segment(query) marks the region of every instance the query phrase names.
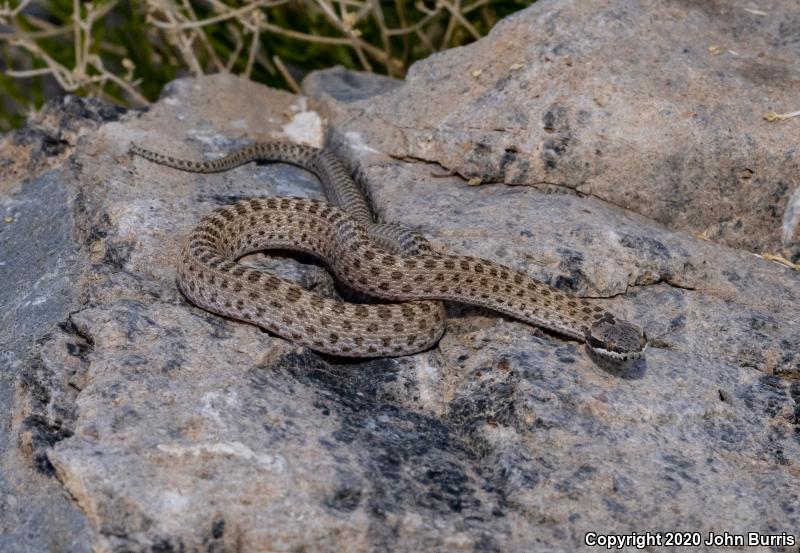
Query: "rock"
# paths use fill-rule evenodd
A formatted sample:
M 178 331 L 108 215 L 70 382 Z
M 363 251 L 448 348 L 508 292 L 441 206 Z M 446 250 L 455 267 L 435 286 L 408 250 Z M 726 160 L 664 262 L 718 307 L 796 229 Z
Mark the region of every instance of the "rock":
M 383 219 L 421 229 L 437 249 L 485 257 L 516 267 L 573 294 L 589 297 L 646 329 L 652 344 L 643 360 L 618 368 L 599 366 L 579 343 L 479 309 L 450 305 L 448 330 L 436 349 L 404 358 L 345 361 L 310 352 L 249 325 L 212 315 L 187 303 L 175 286 L 175 260 L 185 237 L 202 216 L 221 204 L 256 195 L 323 197 L 319 184 L 304 171 L 283 165 L 248 165 L 223 174 L 197 175 L 170 170 L 127 155 L 130 141 L 188 158 L 213 157 L 248 141 L 293 137 L 321 143 L 315 114 L 303 99 L 226 75 L 174 81 L 148 113 L 130 113 L 83 136 L 57 180 L 66 200 L 32 204 L 27 220 L 52 220 L 57 204 L 64 228 L 35 240 L 63 240 L 41 263 L 62 263 L 55 289 L 66 289 L 64 307 L 29 327 L 38 340 L 20 347 L 18 398 L 12 416 L 21 458 L 52 473 L 85 518 L 93 552 L 186 551 L 573 551 L 583 546 L 585 532 L 618 533 L 676 530 L 779 534 L 800 528 L 798 479 L 800 391 L 800 279 L 797 272 L 744 252 L 678 232 L 589 194 L 547 193 L 532 187 L 470 186 L 458 177 L 434 177 L 441 166 L 392 156 L 390 124 L 398 114 L 385 105 L 408 84 L 335 69 L 313 74 L 304 84 L 311 104 L 329 119 L 326 143 L 354 169 Z M 322 270 L 309 259 L 257 255 L 243 259 L 334 294 Z M 24 286 L 3 297 L 4 307 L 26 317 Z M 36 274 L 21 255 L 5 268 L 8 274 Z M 34 179 L 24 188 L 48 198 L 46 175 Z M 773 550 L 793 550 L 775 540 Z
M 116 120 L 124 110 L 93 100 L 67 96 L 50 102 L 23 128 L 0 137 L 0 283 L 0 388 L 0 475 L 0 551 L 16 552 L 41 551 L 73 553 L 89 551 L 89 538 L 84 515 L 66 496 L 44 451 L 49 446 L 68 435 L 70 431 L 61 425 L 60 416 L 39 416 L 14 401 L 14 383 L 19 379 L 29 384 L 28 391 L 37 401 L 49 402 L 51 389 L 31 378 L 38 372 L 37 341 L 51 339 L 50 331 L 80 305 L 81 288 L 75 286 L 75 280 L 85 267 L 72 233 L 76 224 L 73 209 L 75 186 L 70 166 L 61 164 L 73 152 L 79 138 L 105 122 Z
M 766 111 L 789 112 L 800 110 L 797 93 L 800 84 L 800 4 L 792 0 L 760 1 L 757 9 L 745 3 L 665 1 L 661 0 L 580 2 L 542 0 L 502 21 L 485 38 L 469 46 L 440 53 L 413 65 L 404 84 L 367 102 L 347 98 L 349 122 L 334 116 L 336 130 L 370 128 L 371 146 L 400 159 L 423 160 L 478 182 L 562 187 L 643 214 L 671 227 L 756 253 L 780 253 L 797 263 L 800 259 L 799 119 L 770 123 L 762 117 Z M 306 93 L 315 94 L 313 80 L 304 84 Z
M 800 371 L 799 336 L 796 326 L 797 272 L 768 264 L 753 256 L 673 232 L 593 198 L 566 194 L 547 194 L 525 187 L 469 186 L 457 177 L 433 178 L 441 169 L 423 163 L 400 163 L 371 146 L 380 140 L 368 120 L 387 120 L 392 114 L 379 112 L 371 107 L 379 105 L 384 95 L 354 103 L 341 81 L 355 79 L 340 69 L 313 73 L 305 83 L 312 103 L 328 114 L 336 112 L 328 145 L 357 169 L 381 218 L 422 230 L 440 249 L 488 258 L 526 271 L 541 280 L 584 297 L 613 298 L 630 292 L 651 297 L 641 307 L 627 306 L 619 310 L 631 320 L 650 320 L 645 326 L 656 345 L 687 353 L 700 353 L 757 368 L 767 373 L 796 374 Z M 766 327 L 776 333 L 766 337 L 762 332 Z M 561 221 L 577 220 L 565 229 Z M 668 309 L 654 313 L 653 304 Z M 684 312 L 688 308 L 694 314 L 688 320 Z M 731 307 L 740 302 L 742 309 Z
M 0 305 L 0 436 L 0 552 L 47 551 L 67 553 L 89 551 L 88 534 L 83 515 L 65 496 L 45 452 L 46 448 L 69 434 L 55 413 L 41 416 L 26 411 L 24 405 L 15 405 L 14 396 L 15 381 L 20 378 L 29 385 L 27 391 L 35 401 L 49 403 L 52 388 L 34 379 L 38 359 L 31 351 L 39 340 L 50 340 L 49 332 L 80 304 L 76 296 L 81 290 L 73 285 L 81 269 L 79 246 L 72 238 L 74 221 L 69 187 L 62 185 L 69 172 L 53 170 L 20 185 L 16 193 L 0 198 Z
M 80 136 L 98 127 L 100 123 L 116 120 L 125 110 L 120 107 L 104 103 L 92 98 L 84 98 L 68 95 L 47 102 L 28 122 L 22 129 L 0 136 L 0 193 L 7 193 L 13 185 L 39 174 L 47 169 L 59 167 L 72 152 Z

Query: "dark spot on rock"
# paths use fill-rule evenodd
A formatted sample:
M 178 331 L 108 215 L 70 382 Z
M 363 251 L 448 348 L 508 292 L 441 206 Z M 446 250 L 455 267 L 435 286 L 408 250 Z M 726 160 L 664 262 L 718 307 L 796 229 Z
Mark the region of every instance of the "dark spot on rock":
M 151 547 L 151 553 L 177 553 L 177 551 L 174 547 L 168 540 L 164 539 L 160 539 L 154 543 Z
M 565 136 L 563 137 L 549 139 L 544 142 L 541 153 L 541 158 L 544 164 L 545 170 L 552 170 L 556 168 L 560 160 L 567 151 L 570 141 L 569 137 Z
M 748 408 L 755 412 L 761 412 L 770 418 L 776 417 L 781 411 L 785 403 L 789 400 L 781 378 L 774 375 L 763 375 L 750 386 L 738 391 L 737 396 L 741 399 Z
M 686 318 L 685 315 L 681 314 L 671 320 L 669 326 L 669 331 L 675 331 L 681 329 L 685 327 Z
M 620 238 L 620 244 L 625 247 L 636 250 L 637 252 L 647 255 L 653 259 L 666 261 L 670 259 L 671 255 L 668 248 L 661 242 L 653 238 L 645 236 L 636 236 L 625 234 Z
M 88 345 L 84 344 L 70 342 L 66 344 L 69 355 L 77 357 L 83 357 L 89 349 Z
M 567 110 L 564 106 L 554 105 L 547 110 L 542 117 L 543 127 L 544 131 L 553 132 L 568 128 Z
M 103 259 L 103 263 L 109 265 L 117 270 L 122 270 L 129 259 L 133 249 L 133 244 L 129 242 L 114 242 L 110 240 L 106 242 L 105 253 Z
M 215 539 L 219 539 L 223 537 L 225 528 L 225 522 L 222 518 L 213 523 L 212 528 L 212 537 Z
M 337 511 L 346 512 L 352 512 L 359 506 L 362 496 L 361 490 L 349 487 L 339 487 L 333 494 L 333 495 L 325 500 L 325 505 L 328 507 Z
M 584 279 L 582 270 L 583 266 L 584 258 L 582 253 L 568 248 L 558 248 L 557 251 L 561 257 L 559 264 L 559 269 L 568 273 L 568 275 L 561 275 L 556 278 L 555 288 L 563 290 L 577 291 L 581 283 Z
M 72 437 L 73 432 L 57 423 L 49 421 L 38 415 L 30 415 L 23 423 L 23 430 L 29 434 L 30 444 L 33 450 L 34 463 L 37 471 L 46 476 L 51 477 L 55 475 L 55 468 L 52 464 L 47 456 L 46 450 L 63 440 Z

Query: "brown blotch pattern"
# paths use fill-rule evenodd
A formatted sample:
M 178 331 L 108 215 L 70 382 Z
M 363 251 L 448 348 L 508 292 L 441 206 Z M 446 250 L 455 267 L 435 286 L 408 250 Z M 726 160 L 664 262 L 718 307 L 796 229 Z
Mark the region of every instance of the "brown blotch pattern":
M 266 329 L 279 332 L 284 324 L 283 335 L 302 341 L 297 321 L 305 328 L 305 341 L 325 351 L 382 354 L 395 354 L 432 343 L 425 341 L 441 335 L 443 320 L 441 307 L 432 302 L 424 301 L 383 305 L 351 305 L 327 300 L 267 273 L 250 269 L 234 261 L 233 256 L 272 244 L 282 247 L 296 243 L 336 265 L 336 272 L 346 283 L 359 284 L 359 290 L 372 292 L 388 300 L 434 296 L 460 299 L 496 308 L 529 321 L 544 321 L 586 333 L 592 320 L 615 319 L 600 307 L 579 298 L 573 298 L 533 280 L 523 273 L 478 258 L 425 254 L 418 257 L 387 252 L 375 246 L 363 229 L 338 208 L 314 200 L 265 198 L 245 200 L 216 210 L 194 231 L 182 255 L 179 283 L 193 301 L 208 303 L 235 317 L 256 321 Z M 268 159 L 272 149 L 237 154 L 240 165 L 254 152 Z M 416 237 L 408 241 L 426 251 L 427 241 Z M 307 152 L 301 147 L 287 146 L 286 152 Z M 206 167 L 210 164 L 187 164 L 186 167 Z M 225 168 L 230 161 L 221 160 L 217 166 Z M 340 243 L 328 243 L 333 235 Z M 405 336 L 410 329 L 419 331 Z M 295 304 L 288 313 L 286 307 Z

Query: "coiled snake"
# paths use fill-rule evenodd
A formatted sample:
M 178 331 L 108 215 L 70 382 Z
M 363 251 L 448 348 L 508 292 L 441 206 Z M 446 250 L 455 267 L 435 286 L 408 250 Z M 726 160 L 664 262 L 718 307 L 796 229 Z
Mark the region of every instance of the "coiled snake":
M 209 311 L 251 323 L 314 350 L 347 357 L 399 356 L 419 352 L 435 345 L 446 329 L 442 299 L 482 306 L 583 341 L 598 355 L 617 362 L 641 356 L 647 341 L 642 329 L 583 299 L 572 297 L 521 272 L 483 259 L 435 253 L 421 235 L 404 227 L 375 223 L 365 197 L 339 161 L 325 150 L 282 142 L 254 143 L 219 159 L 199 162 L 177 159 L 132 144 L 130 152 L 159 164 L 185 171 L 204 173 L 225 171 L 252 161 L 287 162 L 317 175 L 331 204 L 303 198 L 253 198 L 214 210 L 192 231 L 178 262 L 177 281 L 182 292 L 191 302 Z M 323 260 L 340 280 L 356 291 L 397 304 L 354 304 L 328 299 L 271 274 L 235 262 L 250 251 L 278 249 L 305 252 Z

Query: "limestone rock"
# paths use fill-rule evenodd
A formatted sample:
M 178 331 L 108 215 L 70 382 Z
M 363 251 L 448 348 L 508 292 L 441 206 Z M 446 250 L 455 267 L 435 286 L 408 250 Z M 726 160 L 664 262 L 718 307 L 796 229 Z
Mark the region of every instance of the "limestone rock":
M 80 136 L 90 132 L 104 122 L 116 120 L 125 110 L 120 107 L 104 103 L 91 98 L 84 98 L 68 95 L 47 102 L 27 123 L 23 128 L 0 136 L 0 193 L 10 191 L 14 185 L 39 174 L 47 169 L 59 167 L 72 152 Z
M 585 533 L 679 530 L 779 534 L 800 528 L 798 471 L 800 394 L 800 279 L 797 272 L 744 252 L 678 232 L 589 194 L 549 193 L 533 187 L 471 186 L 432 163 L 394 157 L 391 98 L 409 85 L 356 73 L 326 70 L 305 81 L 308 100 L 227 76 L 174 81 L 148 113 L 128 113 L 83 135 L 66 165 L 29 181 L 4 201 L 32 226 L 3 226 L 2 277 L 20 276 L 20 284 L 0 291 L 5 314 L 0 332 L 17 383 L 17 401 L 1 396 L 12 415 L 4 441 L 4 475 L 37 466 L 35 508 L 16 512 L 62 525 L 33 543 L 75 532 L 64 552 L 226 551 L 574 551 L 582 546 Z M 226 173 L 198 176 L 156 166 L 126 153 L 132 141 L 188 158 L 215 157 L 244 142 L 291 137 L 321 143 L 316 111 L 328 117 L 326 145 L 340 154 L 366 188 L 381 218 L 420 229 L 437 249 L 485 257 L 519 268 L 570 293 L 590 298 L 644 327 L 651 340 L 645 359 L 619 368 L 599 366 L 581 344 L 486 311 L 450 305 L 448 331 L 435 349 L 405 358 L 344 361 L 310 352 L 247 324 L 218 317 L 187 303 L 175 286 L 175 261 L 183 241 L 201 217 L 219 205 L 258 194 L 323 198 L 319 183 L 302 170 L 282 165 L 248 165 Z M 322 268 L 311 259 L 257 255 L 244 260 L 334 294 Z M 51 225 L 37 235 L 33 221 Z M 8 543 L 23 543 L 22 531 Z
M 85 516 L 95 551 L 342 551 L 572 551 L 590 530 L 682 529 L 779 532 L 797 527 L 798 486 L 793 475 L 800 447 L 794 437 L 800 392 L 788 377 L 797 373 L 799 280 L 794 272 L 753 256 L 676 233 L 599 200 L 520 187 L 470 187 L 457 178 L 432 178 L 430 165 L 397 161 L 376 150 L 367 129 L 330 132 L 330 144 L 358 169 L 383 217 L 420 228 L 439 249 L 488 257 L 525 270 L 567 291 L 594 297 L 618 313 L 643 325 L 653 340 L 645 360 L 617 371 L 596 365 L 579 344 L 481 310 L 451 306 L 448 331 L 436 350 L 405 358 L 344 362 L 309 352 L 251 326 L 213 316 L 187 303 L 174 286 L 174 261 L 182 240 L 205 212 L 239 197 L 268 194 L 322 197 L 318 183 L 300 170 L 280 165 L 247 166 L 228 173 L 200 176 L 168 170 L 126 155 L 131 140 L 190 157 L 217 155 L 246 139 L 279 138 L 297 113 L 309 113 L 300 99 L 227 76 L 175 82 L 151 112 L 106 124 L 81 142 L 61 185 L 70 191 L 81 272 L 71 286 L 81 305 L 43 336 L 23 372 L 21 422 L 37 420 L 51 430 L 47 440 L 29 440 L 27 452 L 46 461 Z M 363 83 L 362 96 L 384 92 L 386 81 L 333 72 L 317 79 L 330 111 L 356 109 L 347 97 L 355 82 Z M 319 281 L 313 264 L 258 258 L 247 261 L 277 267 L 308 285 Z
M 542 0 L 502 21 L 481 41 L 429 57 L 413 66 L 402 86 L 366 101 L 348 98 L 350 122 L 331 115 L 338 130 L 370 128 L 371 145 L 397 158 L 424 160 L 479 182 L 565 187 L 645 215 L 666 225 L 756 253 L 782 253 L 795 262 L 800 261 L 800 118 L 771 123 L 762 116 L 767 111 L 782 113 L 800 110 L 800 5 L 794 0 L 769 0 L 753 5 L 743 2 L 637 0 L 584 2 Z M 307 93 L 316 95 L 313 79 L 303 84 Z
M 0 183 L 0 191 L 6 184 L 13 193 L 0 195 L 0 354 L 0 489 L 0 552 L 48 551 L 68 553 L 89 551 L 88 533 L 83 515 L 66 497 L 45 452 L 46 448 L 71 432 L 61 425 L 58 417 L 30 413 L 14 397 L 15 384 L 21 380 L 27 384 L 27 392 L 34 401 L 49 402 L 52 390 L 46 383 L 37 379 L 38 357 L 32 353 L 38 341 L 50 339 L 50 332 L 80 305 L 80 287 L 75 287 L 75 280 L 81 272 L 80 244 L 74 239 L 73 186 L 64 183 L 69 169 L 40 172 L 50 166 L 60 166 L 56 158 L 64 159 L 71 149 L 66 143 L 56 147 L 37 124 L 1 138 L 0 158 L 13 161 L 24 174 L 41 175 L 21 183 L 11 179 Z M 101 121 L 74 117 L 76 106 L 92 107 L 98 104 L 73 98 L 67 101 L 54 102 L 43 114 L 57 115 L 64 125 L 57 127 L 63 132 L 97 126 Z M 27 154 L 16 159 L 21 147 Z M 2 177 L 12 176 L 9 170 Z

